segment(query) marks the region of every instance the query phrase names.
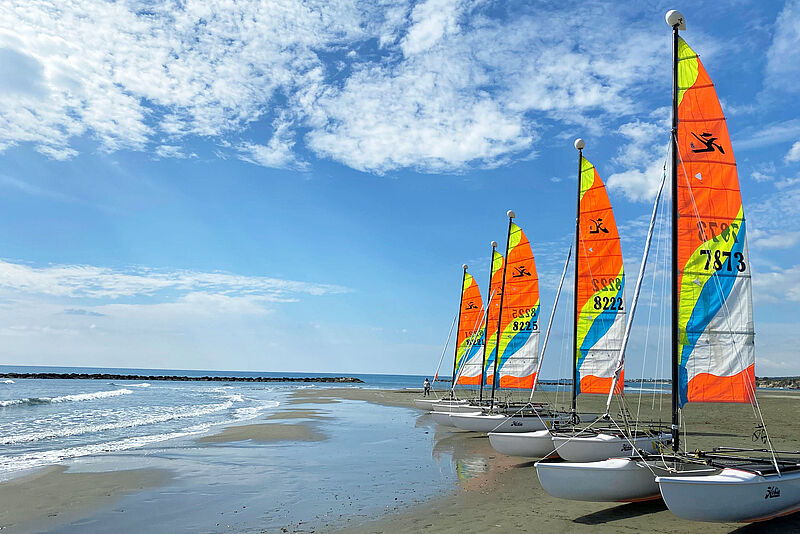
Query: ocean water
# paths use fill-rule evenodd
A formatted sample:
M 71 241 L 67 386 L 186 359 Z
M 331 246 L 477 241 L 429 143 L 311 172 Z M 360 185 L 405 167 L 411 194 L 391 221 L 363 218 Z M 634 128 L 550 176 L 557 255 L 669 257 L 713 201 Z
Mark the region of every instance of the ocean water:
M 424 375 L 353 375 L 363 380 L 364 384 L 338 384 L 283 382 L 271 383 L 168 381 L 17 379 L 0 379 L 0 480 L 9 478 L 25 470 L 81 457 L 155 446 L 169 440 L 194 437 L 226 425 L 242 423 L 264 416 L 277 409 L 299 388 L 353 387 L 399 389 L 421 387 Z M 117 374 L 200 376 L 273 376 L 278 377 L 337 376 L 341 374 L 301 373 L 264 373 L 217 371 L 0 366 L 0 372 L 108 373 Z M 668 384 L 628 384 L 628 392 L 668 390 Z M 568 392 L 569 385 L 541 384 L 542 391 Z M 447 390 L 448 383 L 436 383 L 436 390 Z
M 111 507 L 101 508 L 77 520 L 38 530 L 56 533 L 108 533 L 111 524 L 118 534 L 146 532 L 241 532 L 322 531 L 372 518 L 451 490 L 461 480 L 485 471 L 492 453 L 453 449 L 448 438 L 442 439 L 429 416 L 414 409 L 371 404 L 362 401 L 298 399 L 291 394 L 300 389 L 339 387 L 343 384 L 170 381 L 0 379 L 0 480 L 7 480 L 50 464 L 65 464 L 69 472 L 112 472 L 125 469 L 157 468 L 169 474 L 166 484 L 119 497 Z M 196 438 L 222 429 L 225 425 L 250 423 L 307 424 L 322 436 L 321 441 L 304 441 L 197 443 Z M 366 383 L 346 387 L 419 389 L 424 377 L 396 375 L 359 375 Z M 86 372 L 182 375 L 191 372 L 146 370 L 22 368 L 6 366 L 0 372 Z M 309 418 L 267 420 L 272 413 L 296 409 L 313 411 Z M 191 375 L 247 376 L 255 373 L 199 372 Z
M 198 436 L 222 426 L 247 422 L 275 411 L 297 388 L 343 386 L 338 384 L 282 382 L 273 383 L 98 380 L 0 379 L 0 480 L 7 479 L 21 471 L 85 456 L 156 446 L 165 441 Z M 119 374 L 197 376 L 257 376 L 265 373 L 133 369 L 0 366 L 0 372 L 108 373 Z M 359 387 L 380 388 L 419 387 L 424 377 L 396 375 L 358 375 L 365 383 Z M 309 373 L 272 373 L 267 375 L 280 377 L 305 376 L 338 376 Z
M 380 406 L 362 401 L 299 399 L 292 395 L 300 389 L 342 387 L 420 390 L 424 375 L 357 375 L 364 384 L 207 382 L 188 381 L 0 379 L 0 482 L 51 464 L 65 464 L 70 472 L 113 472 L 121 469 L 162 468 L 170 477 L 166 485 L 121 496 L 111 508 L 102 508 L 82 518 L 41 531 L 86 534 L 108 532 L 110 524 L 120 534 L 147 532 L 300 532 L 324 531 L 363 521 L 445 493 L 486 472 L 499 457 L 484 440 L 464 439 L 462 434 L 437 427 L 429 415 L 410 408 Z M 252 423 L 308 424 L 324 438 L 320 441 L 198 443 L 195 439 L 228 425 Z M 132 369 L 25 367 L 0 366 L 0 372 L 40 372 L 202 376 L 255 376 L 262 373 Z M 314 415 L 305 419 L 266 420 L 272 413 L 294 409 L 311 410 Z M 565 394 L 570 386 L 562 384 L 543 384 L 541 389 Z M 337 376 L 305 373 L 273 373 L 269 376 Z M 664 385 L 634 384 L 648 390 Z M 447 390 L 448 384 L 441 383 L 435 389 Z

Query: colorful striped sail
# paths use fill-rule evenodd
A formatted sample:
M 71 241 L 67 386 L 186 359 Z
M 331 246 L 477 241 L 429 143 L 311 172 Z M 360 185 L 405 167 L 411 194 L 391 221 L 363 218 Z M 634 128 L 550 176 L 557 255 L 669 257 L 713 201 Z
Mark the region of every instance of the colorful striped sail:
M 494 362 L 496 354 L 497 338 L 497 328 L 500 310 L 500 304 L 502 288 L 503 268 L 505 259 L 502 254 L 494 250 L 492 263 L 490 288 L 492 296 L 488 309 L 488 324 L 485 348 L 487 356 L 485 362 L 484 372 L 487 384 L 491 385 L 493 381 Z
M 678 225 L 679 351 L 679 401 L 681 406 L 687 402 L 752 402 L 754 390 L 754 334 L 749 256 L 746 243 L 746 227 L 735 161 L 724 116 L 712 82 L 695 52 L 680 38 L 678 53 L 678 193 L 677 204 L 679 215 Z
M 461 372 L 457 384 L 478 384 L 480 379 L 481 371 L 483 337 L 484 327 L 484 308 L 479 287 L 476 281 L 469 273 L 465 272 L 463 282 L 460 316 L 457 335 L 457 345 L 455 363 L 456 373 L 460 368 Z
M 511 222 L 508 245 L 505 290 L 503 305 L 499 348 L 500 356 L 498 367 L 499 387 L 532 389 L 539 356 L 539 283 L 534 258 L 529 241 L 520 227 Z
M 624 294 L 625 278 L 620 240 L 611 205 L 604 184 L 594 166 L 587 159 L 581 158 L 580 211 L 577 274 L 578 278 L 577 297 L 577 392 L 582 393 L 608 393 L 611 386 L 624 332 L 626 310 Z M 621 393 L 625 379 L 621 373 L 615 393 Z

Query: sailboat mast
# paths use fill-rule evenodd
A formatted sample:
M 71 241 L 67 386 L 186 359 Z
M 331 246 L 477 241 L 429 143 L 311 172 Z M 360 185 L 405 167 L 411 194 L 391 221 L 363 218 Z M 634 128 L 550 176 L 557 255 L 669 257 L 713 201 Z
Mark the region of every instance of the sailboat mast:
M 488 341 L 488 331 L 489 319 L 492 297 L 492 271 L 494 263 L 494 257 L 496 249 L 498 245 L 496 241 L 491 241 L 492 251 L 490 258 L 489 279 L 487 295 L 489 295 L 487 302 L 486 312 L 484 326 L 484 345 L 481 369 L 480 391 L 479 396 L 479 402 L 482 402 L 482 397 L 485 379 L 485 372 L 487 355 Z
M 671 251 L 672 258 L 671 265 L 671 319 L 672 325 L 671 342 L 672 386 L 672 423 L 671 427 L 673 452 L 678 452 L 680 447 L 679 436 L 680 417 L 679 410 L 679 349 L 678 294 L 679 290 L 678 281 L 678 155 L 677 150 L 678 116 L 678 61 L 679 29 L 685 29 L 685 22 L 683 16 L 677 13 L 678 17 L 674 18 L 672 26 L 673 34 L 673 68 L 672 91 L 671 154 Z
M 494 361 L 493 380 L 492 384 L 491 405 L 490 409 L 493 408 L 494 402 L 495 391 L 497 387 L 498 377 L 498 371 L 500 356 L 500 338 L 502 321 L 503 303 L 505 291 L 506 273 L 508 262 L 511 228 L 515 214 L 511 209 L 507 213 L 509 220 L 507 235 L 507 242 L 505 256 L 505 260 L 503 263 L 503 269 L 498 318 L 498 324 L 496 334 L 496 353 Z
M 463 264 L 463 268 L 462 281 L 460 290 L 461 294 L 456 328 L 457 330 L 456 341 L 455 346 L 453 367 L 451 387 L 451 398 L 454 394 L 458 360 L 460 327 L 461 315 L 463 307 L 464 289 L 468 267 L 467 264 Z
M 585 146 L 583 139 L 579 138 L 575 140 L 574 146 L 578 150 L 577 201 L 575 227 L 575 246 L 573 314 L 572 375 L 571 419 L 572 423 L 577 423 L 577 359 L 578 349 L 577 345 L 579 312 L 578 307 L 578 271 L 580 252 L 580 212 L 581 190 L 582 163 L 583 159 L 582 154 L 582 150 Z

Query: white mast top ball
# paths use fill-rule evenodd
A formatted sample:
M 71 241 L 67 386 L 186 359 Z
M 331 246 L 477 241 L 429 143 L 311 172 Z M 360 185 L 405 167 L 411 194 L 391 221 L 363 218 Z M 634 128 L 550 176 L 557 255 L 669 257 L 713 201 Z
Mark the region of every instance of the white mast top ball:
M 512 219 L 515 218 L 515 212 L 512 210 L 508 210 L 507 212 L 507 216 Z
M 495 241 L 492 241 L 491 244 L 493 248 L 496 248 L 498 245 L 499 244 Z
M 468 265 L 467 264 L 463 264 L 463 266 L 462 266 L 465 271 L 468 269 Z
M 574 145 L 577 150 L 581 150 L 585 147 L 585 143 L 583 139 L 581 138 L 577 138 L 574 143 Z
M 677 25 L 679 30 L 686 30 L 686 22 L 684 17 L 679 11 L 675 10 L 671 10 L 666 13 L 665 19 L 668 25 L 673 28 Z

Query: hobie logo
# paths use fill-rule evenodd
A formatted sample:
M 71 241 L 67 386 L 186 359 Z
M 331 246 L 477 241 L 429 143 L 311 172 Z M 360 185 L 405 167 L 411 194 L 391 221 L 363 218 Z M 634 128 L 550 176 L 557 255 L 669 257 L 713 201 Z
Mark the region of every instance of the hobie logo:
M 776 486 L 768 486 L 767 489 L 766 494 L 764 498 L 767 499 L 780 497 L 780 489 Z
M 512 421 L 511 426 L 514 427 L 523 426 L 523 424 L 521 422 L 517 421 Z
M 465 309 L 468 310 L 474 309 L 478 309 L 478 307 L 474 305 L 474 303 L 470 301 Z
M 519 266 L 514 269 L 518 272 L 514 273 L 512 273 L 512 278 L 517 278 L 525 276 L 532 276 L 530 272 L 527 271 L 525 266 Z
M 609 233 L 609 230 L 604 227 L 602 218 L 595 219 L 590 219 L 594 226 L 590 225 L 589 234 L 598 234 L 601 232 L 605 233 Z
M 713 152 L 717 149 L 721 154 L 725 154 L 724 149 L 715 141 L 719 138 L 713 136 L 711 133 L 705 132 L 698 136 L 696 133 L 692 132 L 692 134 L 703 146 L 700 148 L 696 148 L 694 142 L 690 142 L 690 146 L 694 153 L 698 153 Z

